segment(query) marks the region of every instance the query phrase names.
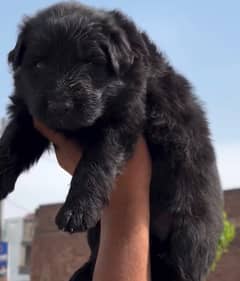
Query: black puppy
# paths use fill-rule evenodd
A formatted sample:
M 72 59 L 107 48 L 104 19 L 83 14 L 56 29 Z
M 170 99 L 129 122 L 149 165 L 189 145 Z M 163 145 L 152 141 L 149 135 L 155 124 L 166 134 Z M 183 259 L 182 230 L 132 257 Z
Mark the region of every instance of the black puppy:
M 73 280 L 90 281 L 98 249 L 101 210 L 108 202 L 114 179 L 132 154 L 134 146 L 139 135 L 144 134 L 151 154 L 153 167 L 151 187 L 151 252 L 152 280 L 177 281 L 203 281 L 214 258 L 216 246 L 221 229 L 222 200 L 219 179 L 205 115 L 198 101 L 191 91 L 191 86 L 185 78 L 173 70 L 145 33 L 139 31 L 132 21 L 119 12 L 96 10 L 79 4 L 61 3 L 40 12 L 33 17 L 27 18 L 22 25 L 16 46 L 9 54 L 9 61 L 13 69 L 15 88 L 9 108 L 10 121 L 2 137 L 0 144 L 0 195 L 2 199 L 14 189 L 14 185 L 18 176 L 36 162 L 50 143 L 33 128 L 32 116 L 39 119 L 49 127 L 79 142 L 84 147 L 84 154 L 73 176 L 70 190 L 65 203 L 57 215 L 56 222 L 59 228 L 71 232 L 88 230 L 89 242 L 92 252 L 89 262 L 73 276 Z

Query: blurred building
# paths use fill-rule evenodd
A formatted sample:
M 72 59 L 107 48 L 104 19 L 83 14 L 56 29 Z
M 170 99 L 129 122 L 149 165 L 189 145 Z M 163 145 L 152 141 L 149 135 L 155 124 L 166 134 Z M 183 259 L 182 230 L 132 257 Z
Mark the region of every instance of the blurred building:
M 21 250 L 19 268 L 19 273 L 21 274 L 25 274 L 30 275 L 31 257 L 32 243 L 34 235 L 35 227 L 35 216 L 31 214 L 27 216 L 26 216 L 23 221 L 23 228 L 21 244 Z
M 73 273 L 76 270 L 86 261 L 89 255 L 89 250 L 86 241 L 86 235 L 81 233 L 71 235 L 59 231 L 55 225 L 54 220 L 57 212 L 61 205 L 59 204 L 49 205 L 41 206 L 36 212 L 36 227 L 32 247 L 31 277 L 31 281 L 67 281 Z
M 4 241 L 8 242 L 8 268 L 7 281 L 30 281 L 30 265 L 31 247 L 33 236 L 35 224 L 34 220 L 34 216 L 30 215 L 23 218 L 6 219 L 3 224 L 3 237 L 2 237 Z

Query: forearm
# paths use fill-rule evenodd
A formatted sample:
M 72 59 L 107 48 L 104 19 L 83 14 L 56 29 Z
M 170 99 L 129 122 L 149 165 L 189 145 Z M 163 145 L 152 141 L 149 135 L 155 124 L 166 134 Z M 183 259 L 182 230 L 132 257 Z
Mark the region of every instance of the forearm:
M 101 221 L 101 233 L 100 246 L 94 273 L 93 281 L 150 281 L 149 241 L 149 173 L 150 169 L 146 169 L 146 160 L 142 161 L 141 157 L 145 157 L 141 151 L 134 156 L 139 158 L 129 163 L 126 172 L 131 174 L 131 170 L 135 169 L 135 175 L 136 171 L 135 163 L 143 162 L 145 164 L 142 168 L 138 166 L 138 171 L 134 178 L 126 175 L 117 182 L 117 186 L 112 193 L 110 200 L 110 205 L 104 209 Z
M 148 275 L 149 265 L 149 248 L 148 211 L 142 209 L 140 213 L 139 207 L 127 206 L 123 204 L 124 208 L 121 208 L 121 211 L 111 212 L 110 215 L 107 210 L 102 219 L 102 226 L 100 246 L 93 281 L 111 281 L 113 280 L 118 281 L 149 281 L 150 279 Z

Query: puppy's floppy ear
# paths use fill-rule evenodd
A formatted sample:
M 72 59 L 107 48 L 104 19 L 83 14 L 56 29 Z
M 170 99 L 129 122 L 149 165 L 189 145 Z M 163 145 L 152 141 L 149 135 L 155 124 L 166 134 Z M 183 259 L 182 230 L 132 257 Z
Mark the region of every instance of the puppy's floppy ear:
M 107 47 L 107 51 L 110 58 L 111 64 L 115 73 L 118 75 L 123 73 L 126 72 L 133 63 L 134 59 L 133 51 L 131 49 L 130 43 L 129 43 L 127 38 L 123 31 L 119 29 L 113 29 L 108 36 Z
M 14 71 L 20 66 L 22 61 L 23 55 L 25 51 L 25 45 L 23 40 L 23 36 L 24 35 L 20 34 L 17 41 L 15 48 L 9 52 L 8 57 L 8 62 L 12 67 Z

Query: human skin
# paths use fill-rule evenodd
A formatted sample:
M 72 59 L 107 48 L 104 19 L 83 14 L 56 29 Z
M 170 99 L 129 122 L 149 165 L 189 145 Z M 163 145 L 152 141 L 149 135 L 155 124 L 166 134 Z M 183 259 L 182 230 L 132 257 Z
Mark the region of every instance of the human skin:
M 127 163 L 122 174 L 116 179 L 114 188 L 108 205 L 103 209 L 101 219 L 101 230 L 99 251 L 93 277 L 93 281 L 150 281 L 149 235 L 149 189 L 151 177 L 151 161 L 144 138 L 140 137 L 136 145 L 134 155 Z M 62 168 L 72 175 L 82 155 L 82 149 L 78 144 L 51 130 L 37 120 L 34 120 L 34 126 L 46 137 L 54 144 L 56 156 L 59 164 Z

